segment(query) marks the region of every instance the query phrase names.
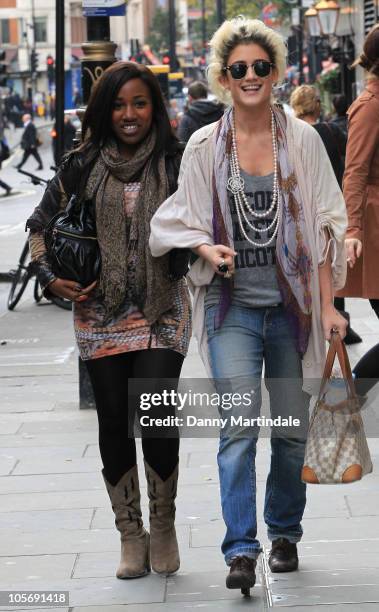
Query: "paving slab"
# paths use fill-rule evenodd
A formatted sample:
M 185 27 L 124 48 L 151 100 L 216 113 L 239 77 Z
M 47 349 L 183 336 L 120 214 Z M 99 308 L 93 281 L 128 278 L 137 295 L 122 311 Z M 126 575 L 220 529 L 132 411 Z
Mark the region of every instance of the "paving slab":
M 72 573 L 76 558 L 76 554 L 62 554 L 60 555 L 38 555 L 10 557 L 0 557 L 0 567 L 1 583 L 6 582 L 11 583 L 25 581 L 24 585 L 24 589 L 34 589 L 34 584 L 26 584 L 38 580 L 44 580 L 46 581 L 70 578 Z
M 345 553 L 323 554 L 308 555 L 303 553 L 301 548 L 299 553 L 300 567 L 301 571 L 307 571 L 326 570 L 331 571 L 338 570 L 350 569 L 379 568 L 379 555 L 375 552 L 359 551 L 357 555 L 353 554 L 349 551 L 349 547 L 346 547 Z
M 23 423 L 22 418 L 19 417 L 18 422 L 10 422 L 9 420 L 5 420 L 3 416 L 0 421 L 0 443 L 1 445 L 2 436 L 19 433 L 21 429 Z
M 7 456 L 0 456 L 0 476 L 5 476 L 11 473 L 17 463 L 17 461 L 15 457 Z
M 19 511 L 6 512 L 0 511 L 0 530 L 20 530 L 23 532 L 41 532 L 50 531 L 54 529 L 59 530 L 73 529 L 77 530 L 82 529 L 89 529 L 94 512 L 92 508 L 87 509 L 77 508 L 74 510 L 71 508 L 67 510 L 59 510 Z
M 83 606 L 87 607 L 87 612 L 91 609 L 88 607 L 94 605 L 98 606 L 105 605 L 108 607 L 119 604 L 148 603 L 156 602 L 161 603 L 165 600 L 166 579 L 155 574 L 151 574 L 141 579 L 131 580 L 118 580 L 114 578 L 103 578 L 100 583 L 99 580 L 90 578 L 78 580 L 67 579 L 55 580 L 49 580 L 49 590 L 56 591 L 69 591 L 69 600 L 70 608 L 76 606 Z M 2 586 L 2 590 L 11 590 L 20 591 L 25 590 L 25 583 L 19 581 L 17 582 L 4 582 Z M 33 581 L 33 590 L 46 590 L 46 582 L 37 581 Z
M 76 473 L 75 478 L 70 474 L 54 474 L 6 476 L 0 477 L 0 494 L 19 493 L 45 493 L 49 491 L 63 491 L 68 492 L 72 491 L 93 490 L 100 490 L 104 491 L 104 482 L 99 471 L 89 473 Z
M 89 472 L 100 471 L 102 467 L 101 459 L 89 458 L 69 458 L 59 457 L 50 459 L 48 467 L 45 460 L 33 458 L 29 460 L 25 459 L 21 459 L 13 472 L 16 475 L 39 474 L 45 474 L 48 470 L 48 474 L 68 473 Z
M 1 447 L 13 447 L 20 446 L 24 447 L 35 446 L 47 447 L 54 446 L 67 446 L 68 443 L 73 444 L 86 444 L 96 442 L 98 436 L 96 430 L 86 432 L 73 432 L 68 435 L 66 434 L 35 434 L 9 435 L 2 435 L 1 440 Z
M 243 598 L 239 590 L 234 590 L 226 589 L 225 582 L 226 572 L 213 571 L 213 572 L 193 572 L 187 573 L 181 572 L 167 579 L 167 590 L 166 601 L 169 603 L 186 601 L 191 602 L 213 600 L 237 600 Z M 264 595 L 264 590 L 261 584 L 259 575 L 258 573 L 256 585 L 251 591 L 250 605 L 254 607 L 255 601 L 263 601 Z
M 332 604 L 336 603 L 341 604 L 374 603 L 375 601 L 378 610 L 379 598 L 379 585 L 373 585 L 355 584 L 350 586 L 345 585 L 341 586 L 306 588 L 300 588 L 283 590 L 279 595 L 273 595 L 273 603 L 275 607 L 297 606 L 305 610 L 307 606 L 320 606 L 320 609 L 327 611 L 329 610 L 324 608 L 325 604 Z M 354 605 L 353 610 L 357 610 Z
M 377 568 L 366 568 L 362 569 L 358 567 L 354 569 L 333 570 L 327 569 L 322 570 L 306 571 L 301 570 L 296 572 L 279 574 L 269 574 L 269 581 L 271 592 L 275 595 L 280 594 L 283 589 L 287 589 L 311 587 L 317 587 L 322 588 L 326 587 L 347 586 L 356 585 L 354 586 L 366 585 L 379 586 L 378 581 L 378 572 Z
M 27 433 L 39 433 L 43 434 L 58 433 L 65 433 L 69 434 L 82 431 L 87 432 L 93 430 L 97 431 L 98 425 L 94 418 L 86 418 L 82 417 L 79 419 L 71 419 L 68 421 L 61 419 L 56 422 L 48 421 L 40 422 L 38 419 L 33 422 L 27 423 L 24 422 L 19 428 L 18 433 L 22 434 Z M 12 434 L 16 432 L 8 432 Z
M 50 463 L 51 457 L 58 457 L 64 459 L 82 458 L 86 446 L 83 443 L 82 445 L 61 447 L 60 446 L 52 447 L 30 447 L 26 448 L 20 447 L 4 447 L 0 448 L 0 459 L 19 459 L 19 460 L 28 458 L 33 459 L 44 457 L 46 462 L 46 458 L 49 458 L 49 465 Z
M 92 508 L 109 504 L 109 500 L 106 496 L 106 491 L 90 490 L 84 490 L 82 491 L 73 491 L 68 494 L 65 492 L 42 492 L 37 495 L 30 493 L 22 493 L 3 495 L 0 496 L 0 507 L 3 512 L 20 511 L 67 509 L 71 509 L 74 513 L 76 508 Z
M 76 607 L 72 608 L 72 612 L 178 612 L 178 610 L 199 610 L 199 612 L 212 612 L 216 611 L 227 612 L 254 610 L 254 612 L 262 612 L 266 610 L 258 594 L 252 592 L 252 598 L 242 598 L 229 600 L 203 601 L 190 602 L 184 601 L 172 603 L 165 602 L 160 604 L 154 603 L 138 605 L 118 606 L 113 606 L 111 609 L 100 606 L 91 606 L 90 608 L 82 607 Z M 261 587 L 256 587 L 257 591 Z M 328 612 L 328 610 L 323 611 Z
M 351 516 L 357 517 L 360 516 L 379 516 L 379 485 L 373 490 L 366 491 L 363 496 L 361 492 L 352 494 L 346 496 L 346 500 Z

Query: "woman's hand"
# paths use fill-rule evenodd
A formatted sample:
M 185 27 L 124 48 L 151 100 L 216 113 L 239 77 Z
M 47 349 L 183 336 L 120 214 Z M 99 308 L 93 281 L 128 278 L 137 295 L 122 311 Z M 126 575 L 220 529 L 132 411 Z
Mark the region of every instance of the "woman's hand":
M 346 335 L 346 331 L 348 323 L 346 319 L 339 313 L 333 305 L 333 302 L 325 306 L 321 306 L 321 321 L 324 333 L 325 339 L 330 341 L 331 337 L 331 330 L 338 331 L 342 340 Z
M 362 243 L 359 239 L 355 238 L 345 239 L 345 246 L 347 258 L 347 262 L 350 268 L 353 268 L 356 262 L 357 258 L 359 258 L 362 252 Z
M 67 299 L 74 302 L 82 302 L 88 300 L 88 294 L 93 290 L 97 283 L 97 281 L 95 281 L 91 284 L 85 288 L 80 287 L 80 285 L 75 281 L 66 280 L 65 279 L 58 278 L 48 285 L 49 290 L 55 295 L 59 297 Z
M 230 275 L 234 273 L 235 270 L 234 265 L 234 258 L 237 253 L 230 248 L 226 246 L 222 245 L 215 245 L 211 246 L 206 244 L 203 244 L 195 249 L 198 255 L 202 257 L 210 263 L 215 273 L 219 275 L 224 277 L 225 272 L 220 272 L 218 266 L 221 264 L 225 264 L 228 268 L 228 272 Z

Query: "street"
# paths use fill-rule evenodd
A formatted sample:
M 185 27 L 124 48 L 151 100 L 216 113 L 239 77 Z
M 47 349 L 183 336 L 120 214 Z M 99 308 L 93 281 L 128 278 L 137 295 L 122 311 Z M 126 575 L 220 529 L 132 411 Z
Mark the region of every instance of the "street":
M 36 186 L 32 184 L 29 178 L 19 173 L 15 167 L 20 162 L 22 155 L 22 150 L 18 145 L 20 141 L 23 128 L 5 130 L 11 149 L 15 147 L 9 159 L 3 162 L 0 172 L 0 178 L 12 187 L 12 193 L 8 196 L 3 195 L 4 191 L 0 188 L 0 243 L 6 242 L 7 248 L 2 250 L 2 256 L 0 266 L 0 273 L 4 273 L 12 269 L 16 266 L 27 235 L 25 231 L 25 222 L 29 215 L 40 200 L 44 190 L 44 186 Z M 54 175 L 50 168 L 53 163 L 50 134 L 51 122 L 43 121 L 37 121 L 37 127 L 41 124 L 45 127 L 39 127 L 39 132 L 43 141 L 43 145 L 39 149 L 45 168 L 41 171 L 36 172 L 37 162 L 31 155 L 22 169 L 47 179 Z M 9 288 L 7 284 L 0 283 L 0 313 L 4 312 Z
M 119 556 L 119 538 L 100 472 L 101 466 L 97 443 L 97 420 L 94 410 L 79 411 L 77 358 L 70 313 L 44 301 L 36 305 L 29 289 L 13 313 L 5 309 L 9 284 L 2 282 L 0 288 L 0 591 L 69 591 L 69 602 L 60 610 L 80 612 L 174 612 L 192 609 L 229 612 L 244 608 L 262 611 L 272 607 L 325 612 L 373 612 L 378 609 L 379 595 L 379 472 L 379 439 L 370 437 L 369 441 L 375 471 L 356 484 L 308 487 L 308 502 L 303 523 L 305 536 L 299 547 L 301 571 L 290 574 L 271 574 L 267 565 L 269 546 L 262 517 L 263 496 L 270 455 L 268 439 L 261 439 L 257 456 L 258 518 L 259 536 L 264 547 L 258 566 L 257 582 L 250 599 L 244 600 L 239 591 L 225 589 L 226 570 L 220 550 L 224 529 L 219 500 L 218 474 L 216 460 L 217 438 L 183 439 L 181 443 L 181 467 L 177 504 L 177 528 L 182 564 L 177 575 L 167 578 L 155 574 L 136 580 L 118 580 L 113 576 Z M 2 177 L 21 193 L 0 199 L 0 272 L 6 272 L 15 265 L 26 237 L 24 229 L 26 219 L 41 196 L 43 189 L 32 185 L 12 168 L 21 157 L 18 153 L 1 170 Z M 365 341 L 348 349 L 353 365 L 379 338 L 379 323 L 366 300 L 347 300 L 347 310 L 351 313 L 352 325 Z M 183 369 L 183 377 L 199 378 L 205 376 L 196 345 L 193 341 Z M 50 178 L 51 150 L 46 136 L 42 151 L 45 168 L 40 174 Z M 147 502 L 145 478 L 140 469 L 143 515 L 147 519 Z M 24 168 L 34 172 L 37 163 L 30 158 Z M 25 609 L 21 604 L 11 609 Z M 139 444 L 139 466 L 142 462 Z

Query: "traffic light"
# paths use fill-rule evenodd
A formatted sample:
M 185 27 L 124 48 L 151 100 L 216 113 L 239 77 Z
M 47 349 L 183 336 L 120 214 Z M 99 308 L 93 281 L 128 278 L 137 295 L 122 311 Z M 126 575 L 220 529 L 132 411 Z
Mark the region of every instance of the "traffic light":
M 54 58 L 50 55 L 48 55 L 46 60 L 47 66 L 47 74 L 48 82 L 50 83 L 54 82 L 55 78 L 55 70 L 54 63 L 55 65 Z
M 4 50 L 0 50 L 0 86 L 4 88 L 7 84 L 7 75 L 6 77 L 7 69 L 7 65 L 5 61 L 6 57 L 6 51 Z
M 35 49 L 32 49 L 30 58 L 31 62 L 31 72 L 37 72 L 38 64 L 38 54 Z

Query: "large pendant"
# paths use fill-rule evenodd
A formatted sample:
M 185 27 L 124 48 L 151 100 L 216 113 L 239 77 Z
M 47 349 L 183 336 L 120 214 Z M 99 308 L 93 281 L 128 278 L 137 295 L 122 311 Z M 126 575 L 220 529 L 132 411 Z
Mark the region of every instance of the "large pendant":
M 232 176 L 228 179 L 227 184 L 227 189 L 234 195 L 236 195 L 240 192 L 244 190 L 244 179 L 240 176 Z

